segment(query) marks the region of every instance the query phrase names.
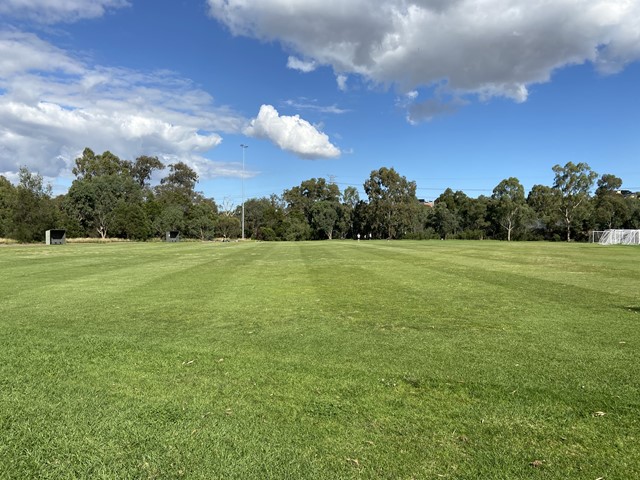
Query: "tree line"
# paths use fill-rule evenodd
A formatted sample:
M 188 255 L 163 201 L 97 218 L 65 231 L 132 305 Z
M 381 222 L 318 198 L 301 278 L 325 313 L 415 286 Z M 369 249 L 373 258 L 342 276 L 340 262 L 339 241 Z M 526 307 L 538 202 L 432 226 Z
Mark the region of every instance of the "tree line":
M 489 196 L 469 197 L 462 191 L 445 190 L 433 203 L 421 202 L 416 195 L 416 182 L 408 180 L 393 168 L 384 167 L 372 171 L 363 184 L 366 199 L 361 199 L 356 188 L 350 185 L 341 191 L 337 185 L 322 178 L 311 178 L 277 195 L 245 200 L 245 236 L 255 240 L 278 241 L 341 239 L 485 239 L 518 240 L 587 240 L 590 231 L 614 228 L 640 228 L 640 194 L 621 190 L 623 180 L 612 174 L 597 175 L 586 163 L 553 166 L 554 182 L 552 186 L 534 185 L 527 196 L 519 180 L 513 177 L 502 180 Z M 98 155 L 87 147 L 72 168 L 75 178 L 66 194 L 54 197 L 50 186 L 44 184 L 42 176 L 22 166 L 16 186 L 0 175 L 0 236 L 24 242 L 43 241 L 46 229 L 65 228 L 68 237 L 119 238 L 142 241 L 163 237 L 170 230 L 180 231 L 182 237 L 204 240 L 237 238 L 241 236 L 241 206 L 217 205 L 214 200 L 195 190 L 198 179 L 196 172 L 183 162 L 164 165 L 157 157 L 141 156 L 133 161 L 123 160 L 108 151 Z M 167 172 L 157 185 L 150 185 L 155 171 Z

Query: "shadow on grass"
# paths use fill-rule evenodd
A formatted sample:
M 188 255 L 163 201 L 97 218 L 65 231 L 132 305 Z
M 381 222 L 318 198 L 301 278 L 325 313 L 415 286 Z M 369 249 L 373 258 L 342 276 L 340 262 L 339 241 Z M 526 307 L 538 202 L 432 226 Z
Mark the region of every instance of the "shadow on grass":
M 623 308 L 628 311 L 636 313 L 640 313 L 640 306 L 624 306 Z

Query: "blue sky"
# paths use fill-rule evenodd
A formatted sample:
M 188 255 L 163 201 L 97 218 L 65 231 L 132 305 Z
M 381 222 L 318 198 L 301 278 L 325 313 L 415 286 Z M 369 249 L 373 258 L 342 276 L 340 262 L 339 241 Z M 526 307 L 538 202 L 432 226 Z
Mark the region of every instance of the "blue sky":
M 200 173 L 199 191 L 227 205 L 241 203 L 242 145 L 247 143 L 244 180 L 246 198 L 277 194 L 311 177 L 333 178 L 343 188 L 350 184 L 359 188 L 372 170 L 387 165 L 417 183 L 419 198 L 434 199 L 447 187 L 473 195 L 488 194 L 504 178 L 516 176 L 528 190 L 535 184 L 553 184 L 552 165 L 586 161 L 598 174 L 612 173 L 624 179 L 623 188 L 640 191 L 640 1 L 600 0 L 392 0 L 375 2 L 359 0 L 6 0 L 0 7 L 0 174 L 14 180 L 21 164 L 42 174 L 62 194 L 71 183 L 73 159 L 87 146 L 100 153 L 107 149 L 128 160 L 143 154 L 159 156 L 166 164 L 184 160 Z

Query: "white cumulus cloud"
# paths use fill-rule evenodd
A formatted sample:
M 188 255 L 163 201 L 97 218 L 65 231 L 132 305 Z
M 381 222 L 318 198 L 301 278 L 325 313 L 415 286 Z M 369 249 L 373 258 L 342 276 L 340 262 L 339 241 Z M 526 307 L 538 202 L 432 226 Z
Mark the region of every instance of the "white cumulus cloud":
M 300 71 L 304 73 L 309 73 L 315 70 L 317 66 L 315 61 L 305 61 L 293 56 L 288 56 L 287 68 L 296 70 Z
M 339 90 L 344 92 L 347 91 L 347 82 L 348 78 L 347 76 L 342 74 L 338 74 L 337 76 L 336 74 L 336 79 L 337 85 Z
M 301 158 L 308 159 L 320 159 L 335 158 L 340 156 L 340 150 L 330 142 L 328 136 L 320 131 L 308 122 L 297 115 L 293 116 L 280 115 L 272 105 L 262 105 L 257 116 L 244 131 L 245 135 L 257 138 L 268 139 L 283 150 L 288 151 Z
M 129 6 L 130 2 L 126 0 L 3 0 L 0 3 L 0 14 L 9 15 L 20 18 L 26 18 L 43 23 L 50 24 L 60 22 L 71 22 L 86 18 L 94 18 L 99 17 L 105 14 L 107 10 L 115 9 Z
M 205 169 L 202 155 L 223 141 L 219 132 L 240 132 L 246 123 L 245 119 L 227 108 L 214 106 L 212 97 L 192 84 L 189 80 L 167 71 L 148 72 L 86 64 L 32 34 L 11 31 L 0 33 L 0 174 L 12 175 L 22 165 L 49 177 L 69 174 L 75 157 L 87 146 L 98 152 L 109 150 L 123 158 L 132 159 L 142 154 L 181 159 L 193 165 L 200 164 L 199 170 L 206 175 L 215 175 L 215 163 Z
M 640 58 L 640 0 L 382 0 L 373 7 L 370 0 L 311 0 L 286 2 L 286 9 L 282 0 L 208 0 L 210 15 L 226 25 L 234 34 L 254 37 L 266 41 L 279 41 L 287 49 L 320 65 L 328 65 L 341 75 L 358 73 L 366 80 L 385 85 L 395 85 L 402 92 L 428 87 L 443 88 L 455 95 L 477 95 L 482 98 L 501 96 L 520 102 L 527 100 L 529 85 L 549 81 L 554 70 L 570 65 L 592 62 L 602 73 L 611 73 Z

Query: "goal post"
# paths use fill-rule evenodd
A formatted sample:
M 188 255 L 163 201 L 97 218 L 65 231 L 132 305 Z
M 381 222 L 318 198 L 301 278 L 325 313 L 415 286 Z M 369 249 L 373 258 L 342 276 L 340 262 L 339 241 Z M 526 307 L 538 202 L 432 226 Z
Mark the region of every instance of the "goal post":
M 602 245 L 614 245 L 618 244 L 625 245 L 640 245 L 640 230 L 626 229 L 610 229 L 604 231 L 597 242 Z

